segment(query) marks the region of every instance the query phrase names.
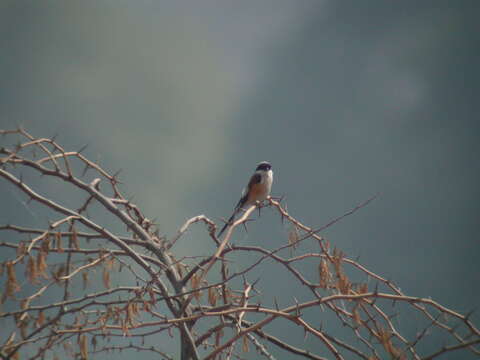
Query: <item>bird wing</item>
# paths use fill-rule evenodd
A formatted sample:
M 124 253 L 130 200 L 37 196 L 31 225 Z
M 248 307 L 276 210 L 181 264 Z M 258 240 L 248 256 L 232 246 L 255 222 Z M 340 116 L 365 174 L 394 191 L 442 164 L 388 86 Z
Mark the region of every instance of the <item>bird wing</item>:
M 252 192 L 255 192 L 256 185 L 261 183 L 262 176 L 256 172 L 250 179 L 248 184 L 246 188 L 242 191 L 242 195 L 236 206 L 232 215 L 229 219 L 225 224 L 216 237 L 220 237 L 227 227 L 233 223 L 235 216 L 238 212 L 248 200 L 252 198 Z

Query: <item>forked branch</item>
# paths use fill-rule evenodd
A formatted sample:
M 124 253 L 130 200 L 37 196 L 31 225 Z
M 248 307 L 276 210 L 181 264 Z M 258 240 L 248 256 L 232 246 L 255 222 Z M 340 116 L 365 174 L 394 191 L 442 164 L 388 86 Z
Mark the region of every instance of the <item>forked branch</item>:
M 289 213 L 280 201 L 270 198 L 249 208 L 230 226 L 222 240 L 216 237 L 216 223 L 205 215 L 192 216 L 170 240 L 161 235 L 153 222 L 143 215 L 139 207 L 123 195 L 118 186 L 118 179 L 79 151 L 66 151 L 55 139 L 34 137 L 22 129 L 0 131 L 5 142 L 0 149 L 0 177 L 4 179 L 3 185 L 18 189 L 28 201 L 40 204 L 49 220 L 44 226 L 34 227 L 17 219 L 11 224 L 0 224 L 1 271 L 4 285 L 0 299 L 6 310 L 0 310 L 0 318 L 7 329 L 0 334 L 0 358 L 5 359 L 55 357 L 58 352 L 73 358 L 114 351 L 134 351 L 151 352 L 164 359 L 229 359 L 245 357 L 252 344 L 259 357 L 270 359 L 297 356 L 310 359 L 433 359 L 445 354 L 461 351 L 479 356 L 480 332 L 471 318 L 433 300 L 405 294 L 392 282 L 334 248 L 320 235 L 322 231 L 363 208 L 376 197 L 369 199 L 322 226 L 309 227 Z M 267 207 L 278 213 L 280 221 L 291 229 L 287 237 L 275 241 L 281 245 L 273 249 L 230 242 L 252 216 L 257 207 Z M 197 222 L 206 230 L 197 240 L 214 248 L 200 255 L 194 254 L 180 257 L 175 254 L 176 245 Z M 267 283 L 261 274 L 267 271 L 274 272 L 288 283 L 280 288 Z M 431 353 L 426 353 L 423 343 L 437 344 L 440 338 L 450 339 Z M 65 193 L 51 192 L 57 178 L 70 187 Z M 414 334 L 403 324 L 414 320 L 418 329 Z M 51 183 L 49 187 L 43 187 L 35 180 L 42 177 Z M 297 335 L 281 331 L 285 324 L 297 331 Z M 117 223 L 103 223 L 107 213 Z M 296 297 L 284 291 L 286 287 L 295 288 Z M 313 339 L 307 348 L 303 335 Z M 28 182 L 22 175 L 29 169 Z M 117 231 L 119 223 L 125 231 Z M 75 205 L 66 205 L 79 198 Z

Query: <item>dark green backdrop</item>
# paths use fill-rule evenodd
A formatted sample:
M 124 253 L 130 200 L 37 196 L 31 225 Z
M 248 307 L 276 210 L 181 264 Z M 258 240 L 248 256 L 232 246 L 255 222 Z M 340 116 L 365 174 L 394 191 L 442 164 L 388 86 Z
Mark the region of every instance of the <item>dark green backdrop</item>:
M 275 170 L 274 194 L 285 196 L 290 211 L 309 225 L 320 225 L 380 191 L 380 199 L 323 234 L 334 244 L 375 271 L 395 281 L 407 294 L 432 298 L 456 310 L 466 313 L 480 304 L 479 277 L 479 156 L 480 30 L 478 1 L 194 1 L 0 1 L 0 128 L 10 128 L 21 124 L 37 136 L 59 134 L 58 141 L 75 150 L 88 143 L 87 155 L 114 170 L 122 167 L 124 187 L 151 218 L 157 217 L 163 232 L 171 235 L 186 218 L 202 213 L 214 218 L 228 215 L 256 162 L 269 159 Z M 45 219 L 38 207 L 23 204 L 17 191 L 0 179 L 0 221 L 28 224 L 44 223 Z M 247 235 L 239 235 L 238 240 L 249 244 L 259 241 L 270 249 L 286 241 L 286 230 L 268 210 Z M 201 254 L 208 239 L 191 234 L 177 245 L 182 254 Z M 273 236 L 262 238 L 257 230 L 275 228 Z M 274 274 L 265 273 L 264 284 L 275 284 Z

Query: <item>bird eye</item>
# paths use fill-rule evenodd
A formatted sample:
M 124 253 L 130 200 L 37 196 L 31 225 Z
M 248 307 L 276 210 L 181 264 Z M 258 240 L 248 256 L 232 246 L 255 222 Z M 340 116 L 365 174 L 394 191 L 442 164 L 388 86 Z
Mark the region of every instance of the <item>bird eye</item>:
M 262 162 L 257 166 L 256 170 L 260 170 L 267 171 L 271 169 L 271 165 L 267 162 Z

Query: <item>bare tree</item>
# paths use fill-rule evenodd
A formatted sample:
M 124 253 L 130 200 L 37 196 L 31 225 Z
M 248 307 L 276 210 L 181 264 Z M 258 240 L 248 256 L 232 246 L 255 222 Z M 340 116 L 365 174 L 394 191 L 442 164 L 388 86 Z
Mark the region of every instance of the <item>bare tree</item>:
M 36 228 L 26 224 L 0 224 L 3 280 L 1 320 L 0 355 L 2 359 L 26 359 L 71 357 L 84 359 L 112 351 L 139 351 L 153 353 L 157 358 L 172 359 L 179 356 L 163 349 L 168 338 L 178 345 L 182 359 L 243 359 L 248 351 L 256 351 L 254 357 L 272 359 L 279 353 L 311 359 L 432 359 L 457 350 L 479 356 L 480 332 L 467 316 L 454 311 L 430 299 L 405 295 L 394 283 L 371 271 L 329 244 L 318 233 L 367 204 L 370 199 L 318 229 L 307 227 L 287 212 L 281 201 L 270 198 L 264 203 L 250 207 L 230 226 L 222 240 L 216 237 L 217 224 L 204 215 L 195 216 L 186 222 L 171 239 L 160 236 L 155 224 L 145 216 L 136 205 L 122 195 L 116 175 L 112 175 L 78 151 L 67 151 L 52 138 L 35 138 L 23 129 L 0 131 L 13 145 L 0 148 L 0 175 L 8 185 L 18 188 L 29 201 L 46 209 L 50 221 L 44 228 Z M 272 208 L 291 229 L 285 244 L 273 250 L 255 246 L 241 246 L 228 243 L 233 233 L 240 230 L 256 209 L 265 206 Z M 304 301 L 287 294 L 277 301 L 260 301 L 261 271 L 266 262 L 290 275 L 309 297 Z M 175 256 L 174 246 L 194 223 L 203 223 L 214 248 L 208 256 Z M 309 337 L 309 346 L 296 346 L 290 334 L 274 335 L 267 325 L 282 321 L 291 324 L 296 331 Z M 72 198 L 59 200 L 38 190 L 40 179 L 54 189 L 58 186 L 68 186 Z M 421 326 L 413 336 L 398 324 L 398 318 L 407 321 L 414 317 Z M 439 333 L 445 342 L 434 344 L 434 352 L 424 353 L 422 346 Z M 245 252 L 251 261 L 233 272 L 231 264 Z M 301 250 L 304 242 L 313 242 L 319 249 L 315 252 Z M 260 282 L 246 280 L 260 278 Z

